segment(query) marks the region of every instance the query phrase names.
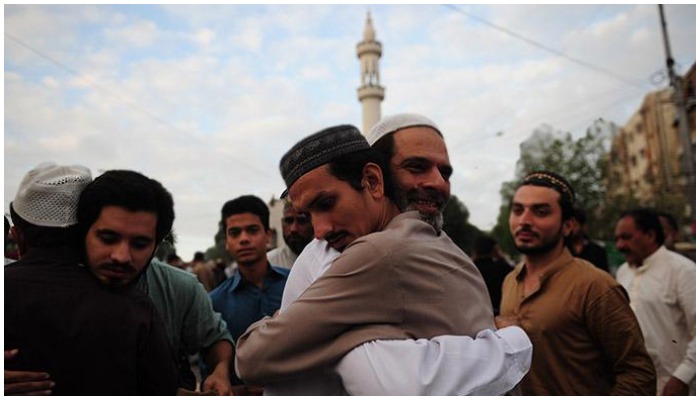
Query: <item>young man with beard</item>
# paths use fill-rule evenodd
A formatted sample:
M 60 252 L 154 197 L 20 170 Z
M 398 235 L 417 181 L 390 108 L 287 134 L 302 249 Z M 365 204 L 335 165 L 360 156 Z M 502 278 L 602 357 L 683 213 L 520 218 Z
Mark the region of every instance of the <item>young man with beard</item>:
M 208 296 L 194 275 L 172 267 L 153 258 L 156 247 L 171 229 L 174 218 L 173 200 L 169 192 L 157 181 L 134 171 L 122 170 L 110 170 L 97 177 L 81 194 L 78 209 L 78 218 L 84 239 L 85 258 L 94 275 L 106 285 L 118 288 L 132 286 L 147 294 L 155 306 L 167 332 L 169 342 L 175 351 L 180 372 L 178 387 L 193 390 L 196 384 L 186 356 L 200 352 L 209 365 L 215 366 L 214 371 L 201 385 L 203 391 L 213 391 L 221 395 L 232 395 L 228 377 L 233 348 L 232 341 L 220 316 L 213 312 Z
M 313 228 L 309 216 L 305 213 L 301 213 L 297 212 L 289 201 L 285 198 L 282 221 L 282 233 L 285 244 L 272 250 L 267 253 L 269 264 L 290 269 L 298 257 L 314 236 Z
M 496 321 L 515 320 L 527 332 L 533 344 L 532 367 L 521 383 L 522 395 L 654 395 L 656 385 L 654 367 L 645 349 L 642 334 L 624 289 L 608 274 L 582 259 L 574 258 L 565 245 L 566 238 L 571 234 L 575 196 L 572 186 L 562 177 L 550 171 L 536 171 L 527 175 L 519 185 L 510 204 L 510 231 L 517 248 L 523 255 L 523 260 L 504 280 L 500 317 Z
M 131 288 L 111 284 L 113 276 L 100 275 L 99 282 L 82 263 L 78 244 L 82 238 L 78 223 L 79 197 L 84 188 L 90 187 L 92 178 L 88 169 L 80 166 L 59 166 L 48 163 L 39 166 L 26 175 L 11 206 L 14 234 L 21 251 L 21 260 L 5 268 L 5 349 L 16 349 L 4 366 L 16 371 L 5 371 L 5 394 L 43 394 L 66 395 L 174 395 L 177 387 L 177 377 L 173 353 L 156 310 L 146 295 Z M 156 215 L 144 212 L 139 214 L 131 231 L 141 253 L 153 253 L 157 242 Z M 108 241 L 116 240 L 119 231 L 104 223 L 91 235 Z M 90 258 L 111 274 L 111 263 L 90 253 Z M 126 214 L 109 214 L 118 218 Z M 128 268 L 117 267 L 120 273 Z
M 381 390 L 388 390 L 387 394 L 419 394 L 423 393 L 432 394 L 464 393 L 483 394 L 503 393 L 514 386 L 522 375 L 508 384 L 508 379 L 518 374 L 512 372 L 529 362 L 529 343 L 520 329 L 512 328 L 516 331 L 515 337 L 519 331 L 527 344 L 523 347 L 516 346 L 517 350 L 510 348 L 513 352 L 503 351 L 498 354 L 491 354 L 493 361 L 490 367 L 481 364 L 482 369 L 490 369 L 491 371 L 484 374 L 489 377 L 484 381 L 475 376 L 466 383 L 458 382 L 449 378 L 441 379 L 446 376 L 452 377 L 456 374 L 450 368 L 445 369 L 435 364 L 428 366 L 421 364 L 419 354 L 425 354 L 429 348 L 435 349 L 441 345 L 437 343 L 429 343 L 425 340 L 411 341 L 401 348 L 392 346 L 396 341 L 380 341 L 376 343 L 385 343 L 386 346 L 379 345 L 379 351 L 371 350 L 372 355 L 378 352 L 390 355 L 385 365 L 375 365 L 376 369 L 368 368 L 366 372 L 351 367 L 363 364 L 372 366 L 362 348 L 352 351 L 358 353 L 358 359 L 350 361 L 344 360 L 348 367 L 344 369 L 354 375 L 355 382 L 361 383 L 354 394 L 376 394 Z M 425 216 L 421 216 L 418 212 L 412 213 L 410 218 L 416 218 L 431 221 L 424 226 L 431 226 L 430 231 L 444 237 L 436 227 L 439 222 L 439 218 L 430 218 L 430 214 L 440 213 L 442 204 L 449 196 L 449 184 L 447 180 L 451 172 L 444 145 L 441 136 L 432 122 L 422 116 L 404 115 L 400 118 L 389 120 L 400 125 L 394 126 L 395 130 L 403 128 L 410 128 L 408 135 L 414 134 L 419 131 L 416 136 L 423 145 L 414 149 L 414 154 L 403 159 L 393 160 L 396 164 L 392 164 L 392 168 L 404 169 L 406 181 L 414 181 L 418 182 L 414 188 L 408 183 L 404 183 L 406 187 L 410 187 L 415 191 L 405 190 L 400 195 L 405 196 L 407 192 L 411 193 L 412 200 L 425 200 L 415 202 L 425 211 Z M 305 259 L 299 272 L 304 272 L 305 277 L 299 280 L 295 288 L 299 292 L 325 270 L 327 265 L 336 255 L 331 251 L 327 251 L 329 247 L 341 248 L 354 240 L 351 234 L 342 234 L 342 230 L 325 235 L 328 227 L 318 224 L 323 227 L 321 231 L 323 237 L 330 240 L 330 246 L 319 240 L 313 241 L 304 251 L 302 255 L 309 253 L 311 262 Z M 266 388 L 266 393 L 274 388 L 274 394 L 339 394 L 343 392 L 342 385 L 334 377 L 319 370 L 303 375 L 297 375 L 292 379 L 281 382 L 274 382 Z M 420 371 L 415 374 L 415 382 L 425 382 L 420 373 L 432 368 L 432 371 L 437 373 L 437 378 L 429 379 L 434 384 L 433 389 L 438 389 L 435 393 L 421 383 L 414 383 L 413 377 L 404 375 L 390 367 L 401 366 L 401 360 L 411 362 L 406 356 L 407 352 L 411 354 L 410 360 L 418 360 L 422 367 Z M 494 372 L 492 367 L 497 366 L 509 357 L 514 357 L 509 359 L 521 361 L 527 357 L 527 362 L 510 364 L 514 367 L 507 374 L 504 367 L 503 371 L 505 376 L 500 382 L 495 376 L 489 375 Z M 339 204 L 335 207 L 335 201 L 341 202 L 340 196 L 336 197 L 329 195 L 327 199 L 320 200 L 318 205 L 313 205 L 321 210 L 327 206 L 336 209 L 349 211 Z M 443 344 L 442 348 L 448 347 L 453 353 L 456 351 L 461 352 L 471 344 L 465 339 L 472 339 L 467 337 L 464 338 L 455 338 L 451 345 Z M 393 380 L 392 385 L 385 385 L 387 377 L 377 376 L 372 378 L 374 382 L 367 382 L 361 374 L 367 374 L 372 375 L 372 371 L 377 369 L 392 374 L 388 379 Z M 480 337 L 480 341 L 490 341 L 492 350 L 503 350 L 503 348 L 497 349 L 497 340 L 492 337 Z M 447 188 L 448 195 L 444 196 L 442 192 L 432 190 L 433 185 L 439 185 L 443 188 Z M 292 270 L 292 276 L 294 276 L 296 269 L 300 267 L 299 262 L 303 260 L 301 257 Z M 431 186 L 431 190 L 418 190 L 418 186 Z M 358 216 L 354 218 L 359 221 L 366 219 L 366 215 Z M 375 342 L 367 343 L 367 348 L 375 348 Z M 461 358 L 452 365 L 463 366 Z M 450 245 L 445 244 L 444 250 L 447 251 L 453 244 L 450 240 Z M 290 298 L 296 296 L 296 292 L 290 297 L 285 289 L 285 298 Z M 384 358 L 380 355 L 376 360 L 381 364 Z M 472 306 L 478 308 L 479 301 L 474 301 Z M 360 190 L 358 184 L 351 184 L 356 190 Z M 483 305 L 488 307 L 488 300 L 484 299 Z M 480 354 L 482 361 L 487 351 Z M 479 392 L 480 389 L 486 389 L 486 392 Z M 422 196 L 414 195 L 420 191 Z M 453 260 L 457 266 L 460 261 Z M 390 208 L 396 212 L 399 208 Z M 360 241 L 352 243 L 354 247 Z M 367 184 L 367 191 L 372 185 Z M 430 282 L 430 277 L 423 277 Z M 294 149 L 287 154 L 295 153 Z M 404 204 L 408 203 L 403 196 Z M 459 258 L 466 257 L 463 253 Z M 484 285 L 480 282 L 479 289 Z M 483 350 L 489 346 L 482 346 Z M 304 178 L 303 177 L 299 179 L 300 183 Z M 375 183 L 374 187 L 381 186 Z M 287 310 L 280 315 L 284 316 Z M 476 351 L 472 354 L 477 357 Z M 346 167 L 349 162 L 345 160 Z M 315 259 L 317 255 L 321 259 Z M 430 262 L 426 261 L 426 267 Z M 523 352 L 528 356 L 522 356 Z M 434 176 L 437 171 L 438 177 Z M 527 369 L 525 365 L 523 372 Z M 391 130 L 391 127 L 384 127 Z M 369 253 L 376 253 L 374 250 Z M 372 264 L 368 259 L 367 263 Z M 431 324 L 426 320 L 427 325 Z M 482 385 L 477 384 L 478 380 Z M 312 217 L 312 221 L 317 222 Z M 471 311 L 476 311 L 473 307 Z M 343 319 L 343 315 L 338 317 Z M 478 289 L 476 292 L 481 293 Z

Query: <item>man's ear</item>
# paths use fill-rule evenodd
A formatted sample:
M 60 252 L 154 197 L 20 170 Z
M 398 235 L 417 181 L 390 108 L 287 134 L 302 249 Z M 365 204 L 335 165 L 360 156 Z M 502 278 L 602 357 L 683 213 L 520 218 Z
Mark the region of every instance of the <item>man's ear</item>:
M 384 189 L 383 185 L 384 183 L 383 174 L 381 168 L 377 164 L 373 163 L 367 163 L 363 168 L 363 172 L 362 183 L 363 187 L 369 191 L 369 193 L 376 197 L 384 197 Z
M 574 218 L 568 218 L 570 219 L 565 220 L 563 224 L 563 234 L 565 238 L 571 236 L 575 227 L 576 223 Z

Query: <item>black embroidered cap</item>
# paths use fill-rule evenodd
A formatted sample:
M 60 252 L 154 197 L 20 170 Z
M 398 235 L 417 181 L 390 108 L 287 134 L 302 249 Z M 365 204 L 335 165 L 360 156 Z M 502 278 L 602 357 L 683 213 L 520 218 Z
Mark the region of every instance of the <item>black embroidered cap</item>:
M 542 170 L 539 170 L 528 173 L 523 180 L 520 185 L 533 184 L 553 188 L 561 194 L 565 196 L 569 203 L 573 205 L 575 202 L 575 194 L 573 188 L 567 180 L 554 172 Z
M 284 198 L 288 195 L 288 190 L 298 178 L 310 171 L 329 162 L 339 156 L 363 150 L 370 149 L 370 145 L 357 128 L 351 125 L 340 125 L 330 127 L 306 137 L 293 146 L 281 159 L 279 167 L 287 188 L 280 197 Z

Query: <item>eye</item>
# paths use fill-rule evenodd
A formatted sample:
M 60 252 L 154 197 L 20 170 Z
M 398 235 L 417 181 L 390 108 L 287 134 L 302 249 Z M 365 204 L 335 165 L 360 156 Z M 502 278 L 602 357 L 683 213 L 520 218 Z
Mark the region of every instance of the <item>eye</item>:
M 316 203 L 316 207 L 315 207 L 317 211 L 328 211 L 332 209 L 335 205 L 335 198 L 331 197 L 327 197 L 323 199 L 322 199 Z
M 251 226 L 246 228 L 246 232 L 251 235 L 253 235 L 257 234 L 261 231 L 261 227 L 256 225 L 255 226 Z
M 518 216 L 522 214 L 524 209 L 521 205 L 512 205 L 511 208 L 511 214 Z
M 118 242 L 120 238 L 116 233 L 108 231 L 102 231 L 97 233 L 97 236 L 100 241 L 106 244 L 113 244 Z
M 241 233 L 241 229 L 239 228 L 232 228 L 227 231 L 228 236 L 232 238 L 237 238 Z
M 539 217 L 544 217 L 549 215 L 550 213 L 551 215 L 551 209 L 548 207 L 537 207 L 533 209 L 535 215 Z
M 152 244 L 152 240 L 147 238 L 139 238 L 131 241 L 131 246 L 135 248 L 136 249 L 142 250 L 147 248 Z

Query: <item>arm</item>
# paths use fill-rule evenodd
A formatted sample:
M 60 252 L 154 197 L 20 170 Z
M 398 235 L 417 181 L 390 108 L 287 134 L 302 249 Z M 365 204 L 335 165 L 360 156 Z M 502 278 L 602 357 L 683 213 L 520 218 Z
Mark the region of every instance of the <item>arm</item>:
M 643 337 L 636 318 L 628 303 L 628 299 L 624 290 L 619 284 L 604 291 L 590 302 L 586 316 L 587 327 L 593 336 L 595 342 L 600 343 L 601 349 L 604 355 L 610 362 L 614 375 L 614 381 L 609 395 L 656 395 L 656 377 L 654 365 L 646 350 Z
M 202 392 L 212 391 L 216 391 L 218 395 L 228 396 L 233 394 L 229 378 L 230 364 L 231 366 L 233 355 L 233 347 L 228 340 L 221 340 L 203 351 L 205 362 L 212 367 L 212 372 L 202 384 Z
M 4 370 L 4 395 L 49 395 L 53 392 L 51 390 L 56 384 L 48 379 L 50 378 L 48 373 L 42 372 L 20 371 L 14 371 Z M 17 348 L 12 350 L 5 350 L 5 361 L 14 358 L 18 352 Z
M 362 325 L 362 329 L 373 328 L 390 330 L 392 325 L 400 322 L 403 314 L 400 288 L 396 287 L 399 279 L 393 275 L 395 270 L 386 265 L 388 261 L 379 255 L 382 251 L 370 245 L 361 246 L 353 245 L 357 251 L 349 255 L 350 247 L 336 260 L 328 271 L 318 279 L 294 302 L 284 311 L 271 318 L 265 318 L 251 325 L 236 343 L 236 373 L 245 381 L 269 383 L 309 369 L 335 364 L 346 353 L 367 339 L 361 341 L 362 332 L 351 327 Z M 406 338 L 394 328 L 389 338 Z M 379 328 L 375 324 L 386 324 Z
M 432 339 L 404 340 L 381 340 L 364 343 L 347 354 L 336 367 L 336 371 L 341 375 L 345 388 L 350 395 L 371 396 L 380 395 L 407 396 L 434 395 L 440 396 L 457 395 L 501 395 L 514 388 L 529 370 L 532 354 L 532 345 L 524 331 L 516 326 L 497 330 L 484 330 L 478 333 L 475 339 L 467 336 L 439 336 Z
M 676 282 L 677 288 L 678 303 L 682 310 L 685 318 L 685 326 L 689 329 L 692 340 L 690 340 L 686 348 L 685 357 L 672 373 L 672 375 L 662 391 L 663 395 L 689 395 L 689 383 L 696 378 L 696 339 L 695 332 L 696 310 L 696 274 L 695 265 L 681 269 Z

